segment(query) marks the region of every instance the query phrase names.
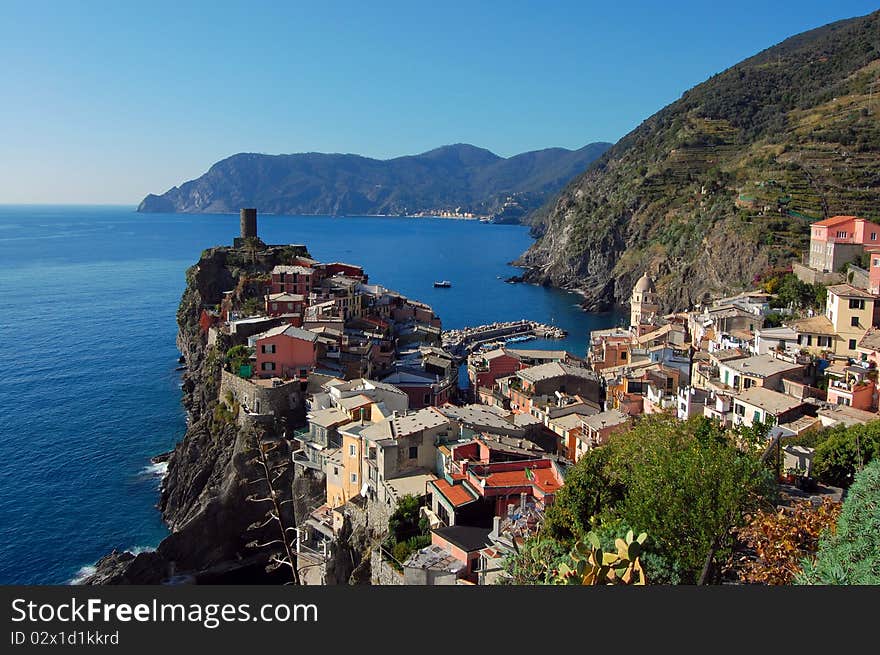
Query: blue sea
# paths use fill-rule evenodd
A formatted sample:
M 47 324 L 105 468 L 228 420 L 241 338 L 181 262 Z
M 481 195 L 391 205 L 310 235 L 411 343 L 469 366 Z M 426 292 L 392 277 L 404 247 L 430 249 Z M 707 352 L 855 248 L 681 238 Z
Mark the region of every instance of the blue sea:
M 89 572 L 89 566 L 112 549 L 150 549 L 168 533 L 155 507 L 163 467 L 150 465 L 150 456 L 169 450 L 185 433 L 185 416 L 181 404 L 175 317 L 186 271 L 208 246 L 231 243 L 238 230 L 238 216 L 137 214 L 131 206 L 0 206 L 0 396 L 3 400 L 0 427 L 0 584 L 63 584 Z M 532 243 L 525 227 L 446 219 L 365 217 L 259 216 L 259 233 L 267 243 L 304 243 L 318 260 L 361 263 L 374 281 L 432 305 L 448 328 L 523 318 L 558 324 L 570 333 L 565 341 L 530 341 L 521 347 L 565 348 L 583 355 L 589 330 L 615 325 L 619 316 L 588 314 L 577 308 L 577 295 L 543 287 L 503 282 L 518 271 L 507 265 Z M 450 279 L 452 289 L 433 288 L 433 280 Z

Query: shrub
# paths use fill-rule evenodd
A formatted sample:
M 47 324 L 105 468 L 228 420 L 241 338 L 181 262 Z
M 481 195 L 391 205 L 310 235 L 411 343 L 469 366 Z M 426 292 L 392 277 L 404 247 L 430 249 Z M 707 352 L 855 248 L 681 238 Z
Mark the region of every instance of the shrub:
M 796 579 L 797 584 L 848 584 L 880 584 L 880 460 L 875 460 L 856 476 L 845 501 L 834 533 L 822 537 L 815 561 L 806 560 L 803 564 L 804 570 Z

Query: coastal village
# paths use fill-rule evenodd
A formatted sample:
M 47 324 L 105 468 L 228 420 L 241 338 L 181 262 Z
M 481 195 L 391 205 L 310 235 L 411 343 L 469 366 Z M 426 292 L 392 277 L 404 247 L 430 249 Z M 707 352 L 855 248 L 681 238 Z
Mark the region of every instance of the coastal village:
M 825 290 L 824 311 L 780 306 L 771 291 L 756 289 L 666 314 L 650 273 L 645 272 L 631 291 L 629 323 L 588 334 L 585 358 L 563 350 L 527 349 L 526 340 L 565 336 L 559 329 L 524 320 L 445 332 L 432 307 L 379 285 L 357 264 L 315 261 L 301 245 L 266 246 L 285 249 L 289 262 L 274 266 L 245 301 L 239 290 L 227 290 L 220 305 L 202 307 L 199 328 L 207 346 L 223 343 L 226 353 L 218 394 L 221 405 L 242 426 L 258 427 L 291 442 L 295 471 L 322 484 L 321 501 L 298 519 L 295 544 L 304 584 L 322 584 L 330 546 L 348 526 L 367 526 L 376 538 L 368 551 L 372 584 L 495 584 L 507 575 L 503 561 L 538 530 L 570 467 L 591 450 L 600 448 L 646 415 L 665 414 L 683 420 L 702 415 L 726 426 L 768 425 L 767 448 L 775 448 L 786 476 L 779 481 L 810 496 L 840 500 L 842 490 L 817 483 L 810 475 L 812 448 L 786 445 L 785 440 L 822 427 L 864 424 L 878 419 L 877 367 L 880 351 L 880 225 L 853 216 L 839 216 L 813 223 L 809 256 L 784 273 Z M 246 251 L 257 239 L 256 210 L 243 208 L 236 248 Z M 417 525 L 401 530 L 397 518 L 408 505 L 417 515 Z

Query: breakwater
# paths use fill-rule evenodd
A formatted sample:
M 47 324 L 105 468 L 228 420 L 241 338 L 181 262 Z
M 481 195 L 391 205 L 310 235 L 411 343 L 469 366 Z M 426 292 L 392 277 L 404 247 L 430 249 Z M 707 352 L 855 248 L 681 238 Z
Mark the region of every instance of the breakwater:
M 556 326 L 527 320 L 499 322 L 484 325 L 444 331 L 442 335 L 442 344 L 444 348 L 454 355 L 463 356 L 484 345 L 498 342 L 499 346 L 510 340 L 525 341 L 535 338 L 544 339 L 564 339 L 568 333 L 563 329 Z

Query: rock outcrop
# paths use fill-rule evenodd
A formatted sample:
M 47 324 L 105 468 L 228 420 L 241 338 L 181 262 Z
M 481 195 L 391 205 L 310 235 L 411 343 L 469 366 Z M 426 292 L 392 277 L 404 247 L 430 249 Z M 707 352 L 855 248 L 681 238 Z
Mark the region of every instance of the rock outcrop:
M 277 526 L 270 524 L 260 532 L 248 528 L 264 519 L 266 506 L 248 500 L 261 471 L 253 462 L 255 451 L 254 435 L 234 421 L 217 421 L 213 411 L 217 404 L 222 357 L 217 354 L 225 351 L 222 334 L 217 348 L 208 348 L 199 323 L 202 307 L 219 304 L 224 291 L 242 288 L 237 275 L 249 255 L 252 273 L 265 272 L 284 259 L 283 249 L 269 249 L 252 256 L 227 247 L 206 250 L 199 263 L 186 272 L 187 285 L 182 297 L 178 314 L 178 346 L 186 364 L 183 379 L 183 403 L 188 413 L 188 430 L 168 457 L 168 470 L 163 482 L 158 506 L 171 531 L 155 550 L 136 554 L 114 551 L 97 562 L 95 572 L 83 584 L 130 584 L 243 582 L 258 583 L 283 581 L 290 574 L 281 569 L 270 575 L 265 572 L 268 554 L 255 552 L 246 545 L 254 539 L 277 539 Z M 286 476 L 278 481 L 278 487 L 289 492 L 297 483 L 291 466 Z M 299 506 L 298 512 L 307 512 L 309 507 Z

